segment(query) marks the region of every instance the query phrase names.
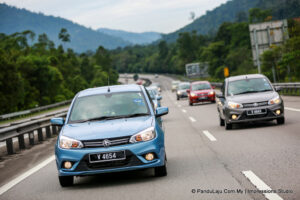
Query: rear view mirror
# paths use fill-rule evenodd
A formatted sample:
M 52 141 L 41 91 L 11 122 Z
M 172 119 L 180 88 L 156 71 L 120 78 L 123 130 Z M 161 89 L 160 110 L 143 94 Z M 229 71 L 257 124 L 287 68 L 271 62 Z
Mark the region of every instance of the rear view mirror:
M 282 91 L 282 88 L 280 86 L 276 86 L 275 89 L 276 92 L 278 92 Z
M 156 107 L 156 112 L 155 116 L 158 117 L 168 114 L 169 110 L 168 111 L 168 107 L 158 107 L 157 109 Z
M 220 99 L 221 98 L 225 98 L 225 96 L 223 94 L 219 93 L 220 94 L 216 94 L 216 97 Z
M 157 96 L 157 100 L 161 100 L 162 98 L 162 96 Z
M 185 90 L 188 92 L 186 93 L 190 93 L 190 89 Z
M 64 122 L 64 119 L 62 118 L 52 118 L 50 121 L 52 125 L 63 126 Z

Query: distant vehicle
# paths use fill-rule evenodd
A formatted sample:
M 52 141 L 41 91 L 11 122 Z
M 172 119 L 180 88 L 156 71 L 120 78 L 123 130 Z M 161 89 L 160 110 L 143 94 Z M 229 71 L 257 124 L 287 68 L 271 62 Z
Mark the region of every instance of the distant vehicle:
M 154 108 L 156 109 L 157 107 L 161 107 L 161 102 L 162 96 L 160 96 L 157 90 L 157 87 L 153 86 L 155 87 L 150 87 L 152 86 L 146 88 L 154 104 Z
M 191 83 L 190 87 L 191 88 L 186 91 L 188 92 L 189 104 L 191 106 L 193 106 L 194 103 L 205 102 L 209 101 L 210 102 L 215 103 L 215 93 L 214 89 L 208 81 L 199 81 Z
M 155 78 L 158 78 L 159 77 L 158 74 L 155 74 Z
M 268 78 L 263 75 L 259 74 L 253 74 L 251 75 L 245 75 L 230 77 L 225 79 L 222 90 L 222 94 L 217 95 L 218 99 L 218 108 L 220 123 L 221 127 L 225 125 L 226 130 L 232 129 L 232 124 L 239 123 L 257 121 L 272 120 L 276 119 L 278 124 L 284 124 L 285 120 L 284 115 L 284 104 L 282 99 L 277 91 L 280 91 L 280 88 L 274 88 L 268 79 Z
M 179 99 L 184 98 L 188 97 L 188 95 L 187 90 L 190 89 L 190 83 L 188 82 L 182 82 L 178 84 L 178 87 L 176 93 L 177 100 L 181 100 Z
M 55 153 L 60 185 L 64 187 L 73 185 L 74 180 L 74 176 L 82 176 L 106 173 L 153 168 L 155 176 L 167 176 L 165 145 L 164 144 L 164 132 L 161 124 L 160 117 L 168 113 L 168 107 L 163 107 L 153 108 L 151 100 L 143 86 L 135 85 L 120 85 L 116 86 L 103 87 L 88 89 L 80 92 L 74 97 L 68 114 L 65 121 L 63 118 L 51 118 L 51 124 L 62 127 L 55 146 Z
M 161 85 L 159 83 L 155 82 L 156 83 L 152 83 L 151 86 L 157 87 L 159 94 L 161 91 Z
M 143 85 L 143 80 L 142 79 L 138 79 L 136 83 L 138 85 Z
M 177 90 L 178 84 L 181 82 L 179 81 L 172 81 L 172 89 L 171 87 L 172 92 L 175 92 Z

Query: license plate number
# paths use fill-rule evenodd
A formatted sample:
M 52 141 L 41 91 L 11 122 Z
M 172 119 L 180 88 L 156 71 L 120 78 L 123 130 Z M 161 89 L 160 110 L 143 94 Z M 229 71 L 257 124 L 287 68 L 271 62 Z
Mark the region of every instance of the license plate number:
M 90 163 L 101 162 L 111 161 L 118 160 L 122 160 L 126 159 L 125 151 L 118 151 L 116 152 L 111 152 L 101 153 L 91 154 L 89 155 L 89 159 Z
M 247 111 L 247 114 L 250 115 L 257 115 L 266 114 L 266 110 L 264 109 L 257 109 L 255 110 L 251 110 Z
M 200 97 L 197 99 L 202 100 L 204 100 L 208 98 L 206 97 Z

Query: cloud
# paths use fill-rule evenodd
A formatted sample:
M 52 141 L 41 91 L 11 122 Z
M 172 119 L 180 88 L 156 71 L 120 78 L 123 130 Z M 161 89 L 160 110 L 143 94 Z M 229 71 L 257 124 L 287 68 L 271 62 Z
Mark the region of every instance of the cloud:
M 189 18 L 191 11 L 195 12 L 197 17 L 204 14 L 207 10 L 211 10 L 221 4 L 226 2 L 227 0 L 162 0 L 94 0 L 92 1 L 80 0 L 2 0 L 0 2 L 5 2 L 10 5 L 28 9 L 37 12 L 42 12 L 48 15 L 60 16 L 86 26 L 94 28 L 104 27 L 138 32 L 149 31 L 156 31 L 166 33 L 174 31 L 191 22 Z

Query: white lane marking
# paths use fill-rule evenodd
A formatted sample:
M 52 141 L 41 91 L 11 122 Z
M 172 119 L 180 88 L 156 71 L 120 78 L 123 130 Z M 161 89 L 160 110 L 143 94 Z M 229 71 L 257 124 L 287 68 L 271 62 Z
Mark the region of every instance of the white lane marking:
M 250 181 L 258 190 L 262 190 L 271 191 L 272 189 L 258 177 L 251 171 L 250 170 L 248 171 L 242 171 L 242 172 Z M 269 200 L 283 200 L 278 194 L 274 193 L 263 193 L 264 196 Z
M 300 112 L 300 109 L 291 108 L 289 107 L 285 107 L 284 109 L 292 111 L 295 111 Z
M 48 158 L 42 162 L 31 169 L 22 174 L 9 182 L 1 187 L 0 190 L 0 195 L 1 195 L 19 183 L 28 177 L 41 169 L 47 165 L 54 160 L 55 160 L 55 156 L 53 154 L 52 156 Z
M 217 140 L 208 130 L 204 130 L 203 133 L 205 135 L 212 141 L 216 141 Z
M 192 118 L 194 117 L 189 117 L 189 118 L 192 122 L 196 122 L 196 119 Z
M 184 113 L 188 112 L 184 109 L 182 109 L 182 112 Z

